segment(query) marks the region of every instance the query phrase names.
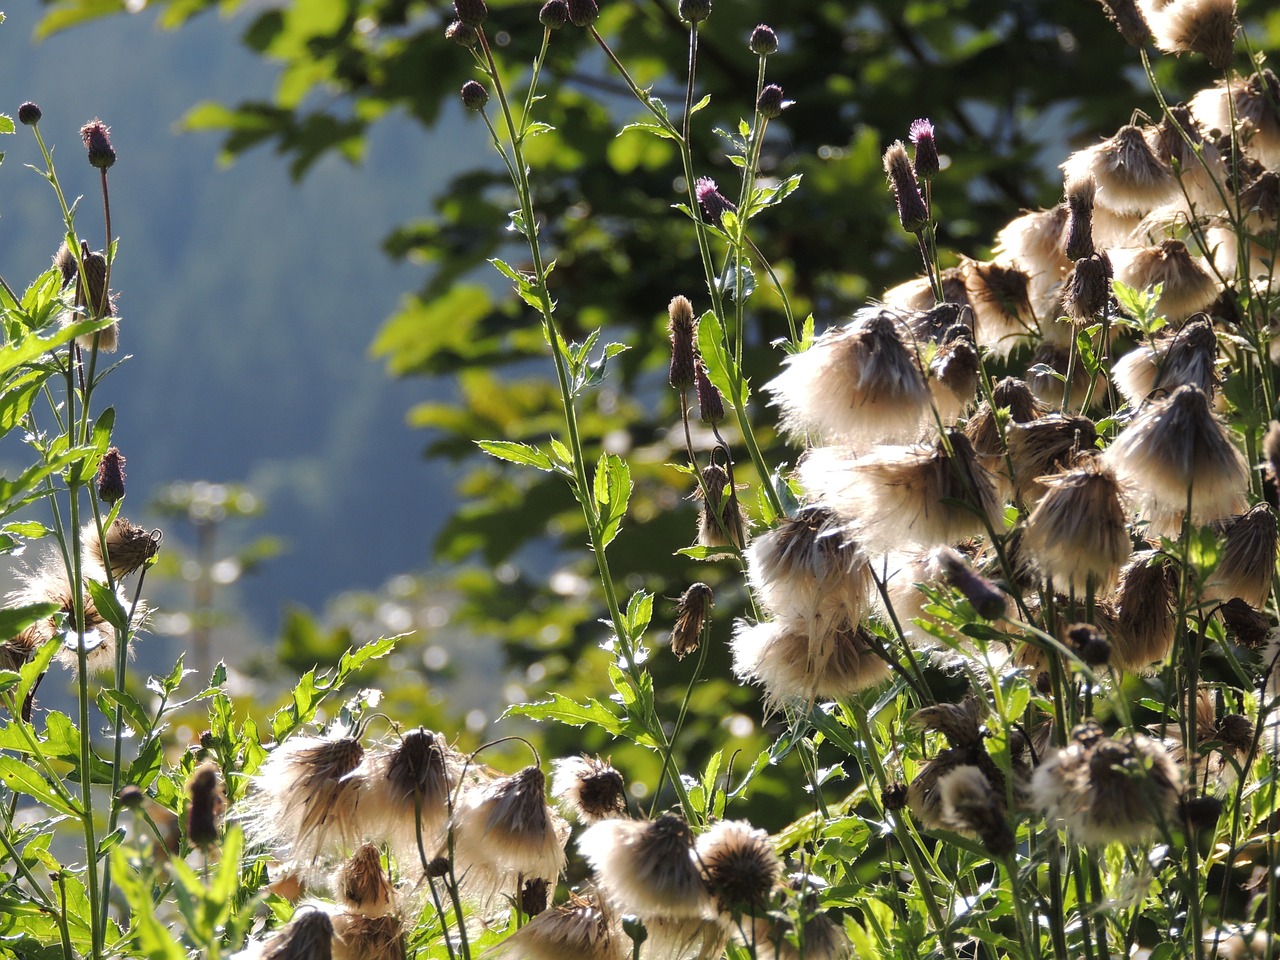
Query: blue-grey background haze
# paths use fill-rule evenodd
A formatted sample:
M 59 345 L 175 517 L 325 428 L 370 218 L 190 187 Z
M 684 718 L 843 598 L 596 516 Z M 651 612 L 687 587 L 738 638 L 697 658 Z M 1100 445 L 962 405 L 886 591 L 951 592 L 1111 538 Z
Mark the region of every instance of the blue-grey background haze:
M 428 213 L 433 190 L 484 151 L 477 129 L 450 113 L 435 134 L 394 118 L 373 128 L 361 167 L 327 157 L 298 185 L 290 181 L 285 164 L 267 149 L 252 152 L 227 168 L 217 165 L 218 136 L 177 132 L 175 123 L 199 100 L 267 99 L 274 81 L 273 68 L 238 44 L 239 24 L 205 15 L 172 32 L 159 30 L 151 13 L 103 20 L 36 44 L 31 41 L 39 10 L 32 2 L 10 11 L 0 29 L 0 110 L 12 116 L 26 99 L 43 107 L 42 129 L 68 193 L 83 195 L 76 226 L 98 249 L 104 240 L 96 171 L 88 166 L 76 132 L 94 116 L 109 124 L 119 159 L 110 174 L 114 234 L 121 240 L 111 286 L 119 293 L 122 352 L 134 356 L 108 380 L 102 395 L 117 409 L 116 441 L 128 459 L 129 515 L 140 522 L 139 507 L 163 483 L 202 479 L 249 484 L 267 503 L 265 515 L 231 532 L 232 537 L 280 536 L 288 550 L 236 586 L 246 621 L 239 635 L 257 642 L 271 638 L 286 603 L 318 610 L 340 590 L 375 589 L 393 575 L 427 566 L 432 537 L 449 512 L 451 483 L 446 467 L 423 460 L 425 435 L 404 425 L 410 405 L 448 393 L 448 384 L 392 381 L 367 349 L 376 331 L 404 294 L 422 282 L 422 267 L 389 261 L 378 244 L 396 223 Z M 26 165 L 40 159 L 33 136 L 21 127 L 0 146 L 8 154 L 0 172 L 0 274 L 19 287 L 47 268 L 62 231 L 53 191 Z M 28 450 L 0 450 L 0 465 L 7 471 L 26 465 Z M 174 536 L 190 535 L 170 521 Z

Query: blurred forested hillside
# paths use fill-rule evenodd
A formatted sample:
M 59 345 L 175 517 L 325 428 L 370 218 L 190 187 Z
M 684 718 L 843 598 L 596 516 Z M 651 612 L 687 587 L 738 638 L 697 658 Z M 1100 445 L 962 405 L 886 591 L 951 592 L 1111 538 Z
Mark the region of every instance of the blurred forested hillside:
M 448 512 L 448 468 L 424 461 L 422 436 L 404 426 L 405 409 L 423 395 L 423 385 L 392 381 L 368 352 L 376 331 L 403 293 L 420 281 L 413 268 L 390 262 L 379 245 L 392 226 L 423 207 L 439 185 L 482 151 L 457 147 L 477 134 L 472 127 L 429 141 L 422 128 L 391 118 L 370 137 L 360 169 L 330 155 L 299 185 L 290 180 L 287 166 L 265 149 L 221 165 L 215 137 L 176 131 L 178 118 L 200 100 L 236 101 L 269 88 L 275 70 L 240 46 L 235 29 L 209 15 L 177 31 L 160 31 L 152 14 L 112 18 L 35 43 L 38 5 L 21 4 L 0 27 L 0 110 L 12 116 L 21 101 L 35 100 L 44 110 L 42 129 L 69 192 L 82 194 L 80 233 L 102 247 L 102 225 L 96 172 L 86 164 L 76 131 L 96 115 L 110 125 L 119 160 L 110 173 L 114 231 L 121 241 L 112 281 L 122 319 L 122 354 L 133 354 L 105 388 L 117 410 L 116 441 L 128 459 L 129 516 L 165 528 L 170 547 L 192 534 L 182 523 L 139 515 L 160 484 L 199 479 L 247 484 L 267 505 L 262 517 L 226 532 L 228 553 L 243 539 L 269 534 L 284 540 L 284 552 L 238 583 L 249 638 L 273 636 L 286 603 L 316 609 L 340 589 L 376 588 L 391 574 L 424 566 L 434 533 Z M 2 145 L 7 161 L 0 169 L 0 275 L 19 288 L 47 268 L 61 233 L 55 195 L 27 165 L 40 157 L 32 136 L 22 127 Z M 27 464 L 27 451 L 0 450 L 0 463 L 7 471 Z

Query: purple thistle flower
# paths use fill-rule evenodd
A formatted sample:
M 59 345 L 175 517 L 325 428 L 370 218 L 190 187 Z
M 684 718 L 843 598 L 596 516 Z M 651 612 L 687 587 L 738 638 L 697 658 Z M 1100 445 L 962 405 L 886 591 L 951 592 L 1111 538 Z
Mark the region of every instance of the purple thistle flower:
M 736 205 L 730 201 L 719 192 L 715 181 L 709 178 L 698 178 L 695 187 L 695 194 L 702 209 L 710 221 L 716 225 L 720 224 L 725 213 L 736 212 Z
M 916 119 L 910 126 L 909 137 L 915 148 L 914 155 L 914 167 L 916 175 L 920 178 L 926 180 L 930 179 L 940 171 L 940 161 L 936 145 L 933 124 L 927 119 Z

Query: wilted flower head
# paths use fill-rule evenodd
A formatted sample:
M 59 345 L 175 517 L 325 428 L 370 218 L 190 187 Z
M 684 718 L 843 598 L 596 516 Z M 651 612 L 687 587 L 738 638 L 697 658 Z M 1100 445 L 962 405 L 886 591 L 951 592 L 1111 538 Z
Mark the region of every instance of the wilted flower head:
M 921 233 L 929 223 L 929 214 L 922 196 L 903 141 L 895 141 L 884 154 L 883 163 L 889 183 L 897 205 L 899 219 L 903 229 L 910 233 Z
M 1182 241 L 1168 238 L 1156 246 L 1113 250 L 1112 255 L 1116 280 L 1139 290 L 1159 284 L 1163 287 L 1156 309 L 1173 324 L 1180 324 L 1189 317 L 1210 307 L 1219 295 L 1217 282 L 1207 265 L 1199 258 L 1193 256 Z
M 1235 0 L 1180 0 L 1176 2 L 1161 2 L 1157 0 L 1146 0 L 1144 7 L 1145 18 L 1150 27 L 1157 47 L 1164 52 L 1174 54 L 1193 53 L 1202 55 L 1215 70 L 1223 70 L 1230 66 L 1237 26 Z
M 753 625 L 739 620 L 731 644 L 734 674 L 743 680 L 757 682 L 764 687 L 768 704 L 773 708 L 788 703 L 811 703 L 818 700 L 840 698 L 879 684 L 888 678 L 890 671 L 885 661 L 876 653 L 865 628 L 844 621 L 834 624 L 787 620 L 765 621 Z
M 627 960 L 631 954 L 624 946 L 625 938 L 618 926 L 615 914 L 597 896 L 583 897 L 571 894 L 569 902 L 551 908 L 530 920 L 484 956 L 493 960 L 563 960 L 570 957 L 580 960 Z
M 624 777 L 607 761 L 582 755 L 575 757 L 557 759 L 553 764 L 552 794 L 562 803 L 563 808 L 575 815 L 581 822 L 589 824 L 605 819 L 627 816 Z
M 1067 278 L 1062 300 L 1063 308 L 1068 316 L 1079 323 L 1086 324 L 1101 316 L 1110 303 L 1113 277 L 1113 268 L 1107 251 L 1093 253 L 1078 260 Z
M 805 620 L 820 615 L 832 623 L 844 619 L 851 623 L 859 622 L 866 611 L 873 584 L 868 559 L 841 524 L 829 511 L 817 506 L 806 506 L 791 517 L 782 517 L 776 527 L 756 537 L 747 550 L 748 576 L 756 595 L 771 615 Z
M 1014 835 L 1008 823 L 1004 797 L 977 766 L 962 764 L 951 769 L 939 778 L 938 789 L 943 820 L 948 826 L 960 832 L 977 836 L 992 856 L 998 858 L 1010 856 L 1016 848 Z
M 115 316 L 114 299 L 107 290 L 108 268 L 106 256 L 102 253 L 91 251 L 86 241 L 82 241 L 79 264 L 64 242 L 54 258 L 66 282 L 80 275 L 76 284 L 74 307 L 63 311 L 59 319 L 63 326 L 88 319 L 99 319 Z M 118 347 L 118 323 L 114 322 L 106 328 L 77 338 L 77 343 L 83 350 L 92 350 L 96 344 L 98 350 L 105 353 L 114 352 Z
M 382 865 L 382 858 L 377 846 L 369 842 L 359 847 L 353 855 L 342 863 L 335 872 L 331 884 L 335 897 L 347 912 L 367 917 L 381 917 L 396 911 L 394 890 Z
M 248 795 L 237 810 L 250 842 L 270 849 L 303 865 L 316 863 L 323 855 L 348 851 L 359 840 L 359 823 L 356 816 L 360 791 L 360 780 L 354 775 L 364 757 L 364 746 L 343 727 L 336 727 L 325 736 L 294 736 L 277 745 L 260 767 Z
M 1096 186 L 1091 177 L 1073 183 L 1067 193 L 1067 203 L 1068 215 L 1065 231 L 1064 251 L 1068 259 L 1074 262 L 1095 254 L 1092 225 Z
M 1095 205 L 1117 213 L 1141 216 L 1174 199 L 1178 191 L 1177 182 L 1167 164 L 1154 154 L 1145 140 L 1141 128 L 1127 124 L 1111 137 L 1093 146 L 1075 153 L 1062 165 L 1067 192 L 1082 181 L 1092 178 L 1096 186 Z
M 704 583 L 699 582 L 691 585 L 680 597 L 677 607 L 677 614 L 671 637 L 671 649 L 678 659 L 682 659 L 699 648 L 708 613 L 714 601 L 714 595 L 711 587 Z
M 731 914 L 763 912 L 767 908 L 771 894 L 782 872 L 782 864 L 774 850 L 766 831 L 755 828 L 747 821 L 719 821 L 698 838 L 695 850 L 705 881 L 721 910 Z
M 1213 413 L 1209 397 L 1196 386 L 1183 385 L 1175 389 L 1167 398 L 1147 403 L 1103 454 L 1104 460 L 1126 487 L 1153 531 L 1175 535 L 1180 531 L 1189 499 L 1191 508 L 1191 522 L 1198 525 L 1226 518 L 1241 511 L 1247 503 L 1248 471 L 1246 460 L 1230 438 L 1229 432 Z
M 727 471 L 713 462 L 702 470 L 702 484 L 694 495 L 703 499 L 703 504 L 699 519 L 698 544 L 710 547 L 734 547 L 741 549 L 745 542 L 744 522 L 741 507 Z
M 956 324 L 945 332 L 936 352 L 930 362 L 928 383 L 938 415 L 944 422 L 953 423 L 976 401 L 980 378 L 980 359 L 970 328 L 963 324 Z
M 417 863 L 423 855 L 430 857 L 443 841 L 448 819 L 449 796 L 461 777 L 465 759 L 449 747 L 441 735 L 421 727 L 406 732 L 393 747 L 381 747 L 366 756 L 359 779 L 360 791 L 357 813 L 362 835 L 384 837 L 403 863 Z M 419 832 L 422 838 L 423 850 L 418 849 Z
M 1100 591 L 1108 590 L 1131 551 L 1131 543 L 1126 524 L 1126 514 L 1119 484 L 1113 472 L 1101 464 L 1095 455 L 1088 454 L 1067 471 L 1038 479 L 1048 489 L 1029 516 L 1022 543 L 1026 553 L 1043 576 L 1049 579 L 1056 590 L 1064 593 L 1074 589 L 1082 592 L 1090 583 Z
M 579 838 L 579 850 L 594 870 L 600 887 L 610 902 L 618 908 L 646 919 L 653 917 L 707 919 L 714 915 L 714 907 L 697 863 L 693 835 L 687 823 L 680 817 L 668 814 L 651 821 L 609 819 L 592 824 Z
M 1095 425 L 1088 417 L 1074 417 L 1051 414 L 1024 422 L 1009 424 L 1006 435 L 1008 453 L 1013 473 L 1014 488 L 1018 496 L 1030 502 L 1038 500 L 1046 490 L 1043 479 L 1071 463 L 1081 452 L 1093 451 L 1098 434 Z
M 1252 73 L 1246 78 L 1234 78 L 1197 94 L 1191 101 L 1191 112 L 1204 128 L 1230 132 L 1234 121 L 1241 133 L 1245 152 L 1273 171 L 1280 162 L 1280 107 L 1276 96 L 1280 91 L 1280 80 L 1270 67 Z
M 964 260 L 960 267 L 968 301 L 975 315 L 974 332 L 977 342 L 1001 354 L 1006 354 L 1036 331 L 1036 322 L 1030 299 L 1030 275 L 1017 266 L 995 262 Z
M 898 323 L 890 312 L 871 309 L 860 311 L 849 325 L 823 334 L 807 350 L 786 357 L 782 372 L 763 388 L 774 396 L 771 402 L 780 408 L 781 427 L 796 437 L 813 430 L 825 436 L 856 442 L 880 439 L 914 440 L 929 409 L 929 391 L 916 358 L 903 341 Z
M 108 127 L 100 120 L 96 118 L 80 129 L 80 134 L 88 155 L 88 159 L 91 165 L 105 171 L 116 162 L 116 153 L 111 143 Z
M 1031 784 L 1034 806 L 1045 811 L 1051 822 L 1063 824 L 1081 844 L 1141 843 L 1172 817 L 1180 791 L 1180 774 L 1159 742 L 1136 732 L 1115 738 L 1102 736 L 1095 724 L 1074 729 L 1071 743 L 1049 755 L 1035 771 Z
M 564 845 L 568 837 L 568 825 L 546 804 L 546 777 L 538 766 L 531 765 L 512 775 L 498 778 L 465 790 L 454 812 L 455 862 L 464 883 L 482 900 L 501 890 L 513 889 L 515 877 L 556 879 L 565 865 Z
M 326 911 L 313 907 L 307 907 L 297 911 L 289 922 L 258 943 L 250 942 L 242 952 L 232 955 L 232 960 L 333 960 L 334 930 L 332 919 Z
M 225 808 L 226 802 L 217 765 L 211 761 L 206 761 L 193 771 L 186 784 L 188 801 L 186 816 L 186 838 L 192 846 L 206 849 L 217 843 L 219 836 L 219 823 Z
M 852 458 L 845 452 L 830 447 L 811 451 L 798 467 L 802 484 L 813 498 L 851 526 L 852 531 L 869 552 L 901 548 L 907 544 L 933 545 L 951 543 L 1004 525 L 991 476 L 979 463 L 971 443 L 962 433 L 953 430 L 935 444 L 921 444 L 909 447 L 882 446 L 861 457 Z
M 81 535 L 82 549 L 91 562 L 98 568 L 105 568 L 109 557 L 111 572 L 115 578 L 119 579 L 137 570 L 155 555 L 159 547 L 158 531 L 150 532 L 122 517 L 117 517 L 106 530 L 104 538 L 99 538 L 96 522 L 90 521 L 82 528 Z
M 1216 384 L 1215 363 L 1217 352 L 1217 339 L 1208 317 L 1200 316 L 1189 321 L 1172 335 L 1161 337 L 1153 343 L 1140 345 L 1120 359 L 1113 367 L 1112 380 L 1128 404 L 1136 407 L 1153 394 L 1169 392 L 1180 385 L 1189 384 L 1212 396 Z
M 1247 512 L 1215 525 L 1224 538 L 1224 545 L 1218 563 L 1205 585 L 1204 597 L 1223 601 L 1239 597 L 1255 609 L 1263 610 L 1271 589 L 1271 581 L 1277 558 L 1277 532 L 1276 517 L 1269 504 L 1259 503 Z
M 1162 554 L 1149 550 L 1135 552 L 1121 572 L 1115 593 L 1097 606 L 1097 622 L 1105 631 L 1111 643 L 1110 664 L 1120 670 L 1140 672 L 1147 671 L 1167 658 L 1175 637 L 1175 624 L 1173 612 L 1176 573 L 1169 559 Z
M 714 225 L 719 226 L 725 213 L 736 212 L 736 205 L 730 201 L 719 192 L 716 182 L 709 178 L 699 178 L 695 185 L 695 194 L 698 201 L 709 222 Z
M 404 924 L 398 913 L 390 913 L 379 916 L 368 916 L 357 913 L 337 912 L 332 917 L 333 931 L 332 960 L 402 960 L 406 955 L 406 946 Z
M 932 562 L 938 567 L 947 583 L 958 590 L 969 602 L 977 613 L 986 619 L 993 620 L 1000 618 L 1005 612 L 1007 605 L 1007 596 L 989 580 L 978 573 L 959 552 L 948 546 L 940 546 L 931 551 Z

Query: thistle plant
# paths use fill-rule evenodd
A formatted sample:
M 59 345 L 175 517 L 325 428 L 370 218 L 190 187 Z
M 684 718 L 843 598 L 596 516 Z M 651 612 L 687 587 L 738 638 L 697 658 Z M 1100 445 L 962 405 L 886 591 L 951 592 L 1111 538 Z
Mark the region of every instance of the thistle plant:
M 305 676 L 264 735 L 236 710 L 219 668 L 206 688 L 177 702 L 183 667 L 151 683 L 152 709 L 129 692 L 127 652 L 143 604 L 116 591 L 152 557 L 158 540 L 118 517 L 123 480 L 108 413 L 90 414 L 111 302 L 105 128 L 86 126 L 90 162 L 100 170 L 108 237 L 102 255 L 82 244 L 41 140 L 68 234 L 61 268 L 4 301 L 14 392 L 34 382 L 22 417 L 43 460 L 21 498 L 47 501 L 61 550 L 11 605 L 4 756 L 8 885 L 36 917 L 20 935 L 64 955 L 436 958 L 586 957 L 597 960 L 890 957 L 1207 957 L 1275 955 L 1277 762 L 1276 519 L 1280 432 L 1275 396 L 1275 256 L 1280 240 L 1280 87 L 1228 2 L 1106 3 L 1160 104 L 1159 116 L 1118 118 L 1116 131 L 1066 158 L 1059 205 L 1013 215 L 982 257 L 950 252 L 934 188 L 949 175 L 947 125 L 910 117 L 884 153 L 885 205 L 921 258 L 919 277 L 883 277 L 883 293 L 850 317 L 795 317 L 788 277 L 756 242 L 753 224 L 805 186 L 761 173 L 767 130 L 793 106 L 768 72 L 779 34 L 762 24 L 740 40 L 758 60 L 746 118 L 723 136 L 737 183 L 714 179 L 690 146 L 708 103 L 697 96 L 700 37 L 718 24 L 711 2 L 680 2 L 674 20 L 688 40 L 682 103 L 671 107 L 638 82 L 597 25 L 604 14 L 593 0 L 549 0 L 538 13 L 457 0 L 447 35 L 478 72 L 459 92 L 509 174 L 520 253 L 494 260 L 541 334 L 558 391 L 557 428 L 540 443 L 477 437 L 487 455 L 557 477 L 579 506 L 598 583 L 607 671 L 599 697 L 511 704 L 506 717 L 570 725 L 651 763 L 651 783 L 634 782 L 626 763 L 584 753 L 509 769 L 480 760 L 513 736 L 466 751 L 457 738 L 381 715 L 373 688 L 319 708 L 392 640 L 351 651 L 333 674 Z M 547 53 L 566 31 L 584 31 L 640 115 L 624 128 L 671 146 L 676 194 L 669 198 L 703 273 L 698 289 L 654 290 L 654 319 L 666 316 L 672 419 L 665 447 L 699 512 L 678 552 L 707 578 L 665 586 L 678 599 L 670 632 L 656 628 L 653 590 L 626 591 L 611 562 L 628 523 L 633 471 L 622 454 L 589 446 L 581 418 L 627 344 L 567 337 L 530 144 L 548 131 L 538 106 L 557 90 Z M 719 752 L 696 764 L 686 738 L 713 645 L 728 644 L 735 678 L 754 689 L 770 746 L 743 766 Z M 18 799 L 76 827 L 85 868 L 65 869 L 14 816 Z M 756 394 L 746 368 L 752 312 L 766 295 L 782 309 L 773 369 Z M 78 724 L 37 709 L 29 695 L 59 650 L 76 672 Z M 1203 58 L 1222 79 L 1176 104 L 1160 85 L 1151 47 L 1167 55 Z M 739 812 L 778 777 L 800 784 L 771 834 Z M 200 710 L 209 731 L 175 762 L 161 756 L 168 716 Z M 498 30 L 540 30 L 541 48 L 526 72 L 501 61 Z M 93 686 L 94 635 L 114 638 L 114 685 Z M 686 686 L 674 695 L 655 687 L 656 658 L 679 658 Z M 100 758 L 90 735 L 92 704 L 105 705 L 114 756 Z M 44 397 L 61 439 L 45 439 L 29 410 Z M 110 819 L 94 806 L 93 785 L 111 782 Z M 36 598 L 55 581 L 67 596 L 65 612 Z M 164 838 L 160 815 L 182 818 L 176 843 Z M 143 850 L 153 833 L 169 860 L 155 864 Z M 83 500 L 94 518 L 81 546 Z M 139 746 L 125 757 L 126 722 Z

